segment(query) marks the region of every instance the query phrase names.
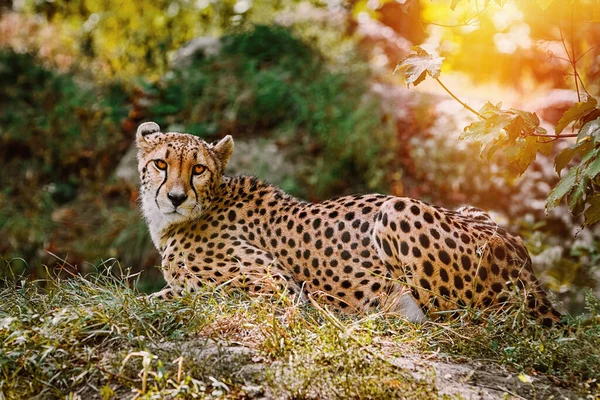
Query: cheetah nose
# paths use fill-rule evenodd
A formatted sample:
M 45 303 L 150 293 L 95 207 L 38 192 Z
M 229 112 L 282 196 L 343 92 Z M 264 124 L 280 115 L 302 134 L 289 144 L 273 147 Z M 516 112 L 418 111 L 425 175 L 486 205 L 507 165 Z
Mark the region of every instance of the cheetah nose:
M 171 201 L 174 207 L 178 207 L 180 205 L 186 200 L 188 196 L 182 193 L 173 192 L 169 192 L 168 194 L 167 192 L 167 196 Z

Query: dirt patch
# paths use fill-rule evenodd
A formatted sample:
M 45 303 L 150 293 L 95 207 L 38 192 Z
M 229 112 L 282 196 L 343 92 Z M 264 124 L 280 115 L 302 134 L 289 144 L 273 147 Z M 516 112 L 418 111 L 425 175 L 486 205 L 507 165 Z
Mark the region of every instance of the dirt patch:
M 438 355 L 434 358 L 424 358 L 419 355 L 410 355 L 403 357 L 395 357 L 390 361 L 410 372 L 417 378 L 421 378 L 422 371 L 433 369 L 435 373 L 435 384 L 441 395 L 459 396 L 469 399 L 500 399 L 513 398 L 517 399 L 550 398 L 573 399 L 580 398 L 575 392 L 555 385 L 546 377 L 533 377 L 522 375 L 522 381 L 517 373 L 512 373 L 498 366 L 481 362 L 466 361 L 462 363 L 452 362 L 442 355 Z
M 424 357 L 416 353 L 398 357 L 389 357 L 389 362 L 410 375 L 417 381 L 425 380 L 434 384 L 438 391 L 438 395 L 471 399 L 522 399 L 547 398 L 576 399 L 581 398 L 574 391 L 558 386 L 544 376 L 528 376 L 508 371 L 502 367 L 480 361 L 465 360 L 461 362 L 452 361 L 449 356 L 438 354 L 433 357 Z M 281 361 L 270 362 L 256 350 L 239 344 L 234 345 L 209 339 L 201 338 L 191 341 L 160 343 L 151 347 L 151 351 L 156 355 L 181 356 L 185 359 L 185 368 L 194 369 L 194 374 L 210 375 L 239 384 L 244 389 L 244 396 L 248 398 L 274 398 L 273 391 L 266 381 L 266 375 L 277 376 L 276 370 L 282 369 Z

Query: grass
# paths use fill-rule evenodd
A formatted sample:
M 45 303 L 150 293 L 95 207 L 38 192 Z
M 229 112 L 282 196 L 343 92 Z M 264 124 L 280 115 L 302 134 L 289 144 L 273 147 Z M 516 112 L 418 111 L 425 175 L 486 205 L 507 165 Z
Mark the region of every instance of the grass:
M 439 398 L 443 393 L 435 367 L 427 365 L 428 359 L 448 358 L 464 362 L 477 361 L 518 374 L 527 386 L 534 388 L 541 377 L 547 377 L 558 386 L 564 386 L 581 395 L 600 393 L 596 379 L 600 375 L 600 302 L 590 296 L 588 302 L 592 318 L 571 320 L 566 329 L 545 329 L 523 322 L 515 326 L 510 314 L 489 323 L 461 325 L 457 322 L 412 324 L 389 315 L 341 316 L 317 305 L 297 305 L 288 297 L 250 297 L 244 294 L 209 290 L 169 302 L 156 300 L 140 294 L 134 290 L 137 276 L 105 273 L 39 282 L 13 277 L 4 279 L 0 293 L 0 399 L 78 397 L 85 398 L 250 398 L 264 396 L 272 398 Z M 396 361 L 407 355 L 420 358 L 424 363 L 418 374 Z

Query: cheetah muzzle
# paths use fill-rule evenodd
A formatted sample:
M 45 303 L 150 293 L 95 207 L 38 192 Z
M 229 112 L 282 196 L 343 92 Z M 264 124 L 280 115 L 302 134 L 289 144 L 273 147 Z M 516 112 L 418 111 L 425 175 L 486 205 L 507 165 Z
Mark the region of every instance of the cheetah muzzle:
M 160 292 L 163 297 L 171 297 L 207 284 L 226 285 L 256 293 L 268 293 L 285 290 L 296 296 L 311 295 L 320 301 L 350 312 L 367 312 L 376 308 L 398 313 L 411 321 L 422 321 L 440 311 L 460 310 L 465 308 L 500 309 L 514 303 L 516 294 L 540 323 L 550 325 L 561 318 L 546 297 L 534 275 L 529 255 L 521 239 L 500 227 L 483 211 L 470 207 L 452 211 L 416 200 L 378 194 L 345 196 L 315 204 L 299 200 L 253 177 L 228 177 L 223 173 L 235 147 L 230 135 L 213 145 L 191 135 L 182 133 L 162 133 L 157 123 L 147 122 L 138 127 L 137 138 L 142 209 L 153 241 L 162 256 L 162 269 L 169 288 Z

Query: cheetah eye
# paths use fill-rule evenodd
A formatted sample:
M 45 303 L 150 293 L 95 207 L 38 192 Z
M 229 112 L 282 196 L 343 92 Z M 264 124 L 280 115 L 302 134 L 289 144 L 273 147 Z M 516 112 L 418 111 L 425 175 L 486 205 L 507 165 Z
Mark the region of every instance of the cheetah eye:
M 159 160 L 154 160 L 154 163 L 156 167 L 160 170 L 164 170 L 163 171 L 167 169 L 167 164 L 164 160 L 158 159 Z
M 194 175 L 200 175 L 205 172 L 206 168 L 204 165 L 203 165 L 198 164 L 193 167 L 192 171 Z

